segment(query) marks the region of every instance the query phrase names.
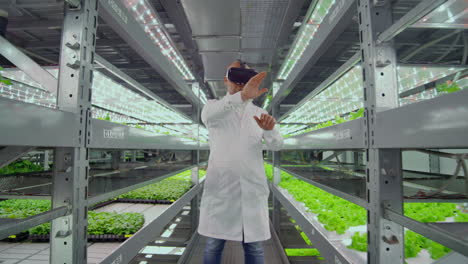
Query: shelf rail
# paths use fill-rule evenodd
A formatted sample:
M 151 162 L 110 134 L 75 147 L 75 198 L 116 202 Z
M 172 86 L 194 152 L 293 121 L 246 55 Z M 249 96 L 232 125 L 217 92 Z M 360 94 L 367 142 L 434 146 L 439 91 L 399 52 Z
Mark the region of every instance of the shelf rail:
M 452 249 L 463 255 L 468 257 L 468 223 L 422 223 L 396 212 L 387 206 L 385 209 L 385 214 L 386 218 L 428 238 Z
M 191 202 L 201 191 L 203 187 L 203 181 L 195 186 L 175 202 L 159 216 L 146 226 L 141 229 L 131 237 L 124 242 L 120 247 L 115 250 L 100 263 L 103 264 L 128 263 L 136 256 L 140 250 L 153 240 L 155 236 L 163 231 L 165 226 L 182 210 L 184 206 Z
M 5 221 L 6 219 L 0 219 L 0 223 L 4 222 L 0 226 L 0 239 L 4 239 L 10 235 L 17 234 L 24 231 L 28 229 L 44 223 L 49 222 L 59 217 L 65 216 L 69 212 L 69 208 L 66 206 L 61 206 L 40 214 L 26 218 L 22 219 L 8 219 L 13 221 Z
M 285 208 L 288 213 L 296 222 L 296 223 L 307 236 L 315 247 L 320 251 L 320 255 L 330 262 L 343 264 L 348 263 L 359 263 L 360 258 L 357 255 L 353 256 L 352 252 L 346 253 L 344 245 L 341 245 L 341 241 L 339 239 L 333 240 L 325 234 L 327 231 L 316 223 L 314 223 L 306 217 L 306 213 L 292 203 L 289 198 L 284 195 L 280 190 L 280 187 L 271 184 L 270 189 L 275 199 L 279 201 L 281 205 Z
M 131 191 L 148 185 L 153 184 L 160 181 L 172 176 L 176 175 L 180 173 L 193 168 L 197 165 L 193 165 L 170 173 L 153 179 L 149 180 L 136 184 L 126 187 L 109 192 L 103 194 L 88 198 L 88 207 L 89 207 L 102 201 L 103 201 L 116 197 L 120 195 Z
M 379 44 L 390 41 L 397 35 L 409 27 L 413 24 L 420 20 L 429 13 L 443 4 L 449 0 L 425 0 L 420 2 L 420 3 L 387 29 L 380 34 L 377 39 L 377 44 Z

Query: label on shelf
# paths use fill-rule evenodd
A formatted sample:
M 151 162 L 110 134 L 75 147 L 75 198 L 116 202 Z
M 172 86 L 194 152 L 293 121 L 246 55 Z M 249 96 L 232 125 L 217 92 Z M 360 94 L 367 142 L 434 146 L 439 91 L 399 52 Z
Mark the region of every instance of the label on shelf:
M 124 139 L 125 135 L 125 132 L 123 131 L 118 131 L 106 129 L 103 129 L 103 136 L 104 138 L 115 139 Z
M 351 138 L 351 130 L 349 129 L 343 129 L 345 130 L 337 131 L 334 133 L 336 140 L 348 139 Z

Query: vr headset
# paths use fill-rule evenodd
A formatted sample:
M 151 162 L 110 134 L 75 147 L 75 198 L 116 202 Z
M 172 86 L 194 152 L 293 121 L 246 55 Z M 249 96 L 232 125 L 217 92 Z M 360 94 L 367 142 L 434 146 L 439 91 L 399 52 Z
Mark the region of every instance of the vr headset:
M 228 69 L 227 73 L 227 77 L 230 81 L 239 85 L 244 85 L 253 77 L 258 74 L 255 70 L 246 68 L 245 62 L 241 62 L 241 67 L 233 67 Z

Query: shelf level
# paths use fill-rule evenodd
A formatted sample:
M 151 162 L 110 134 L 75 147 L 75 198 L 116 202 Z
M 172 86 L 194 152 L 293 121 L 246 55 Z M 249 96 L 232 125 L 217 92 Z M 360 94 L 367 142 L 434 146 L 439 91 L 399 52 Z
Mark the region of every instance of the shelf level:
M 362 118 L 320 129 L 296 136 L 284 139 L 283 150 L 292 149 L 362 149 L 366 147 L 364 139 L 364 121 Z

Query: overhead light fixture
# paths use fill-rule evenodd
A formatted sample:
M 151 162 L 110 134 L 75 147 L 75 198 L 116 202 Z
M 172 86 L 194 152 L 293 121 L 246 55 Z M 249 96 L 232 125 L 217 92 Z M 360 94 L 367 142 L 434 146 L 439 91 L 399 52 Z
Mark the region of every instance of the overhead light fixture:
M 309 15 L 306 20 L 306 23 L 302 25 L 296 38 L 285 60 L 281 66 L 277 79 L 281 80 L 285 80 L 287 78 L 302 56 L 304 52 L 314 37 L 323 20 L 330 10 L 333 5 L 335 4 L 336 0 L 318 0 L 314 6 L 309 9 L 308 13 Z
M 194 80 L 195 78 L 183 58 L 177 50 L 171 40 L 164 28 L 164 24 L 161 23 L 156 13 L 150 4 L 145 0 L 122 0 L 124 4 L 151 40 L 158 46 L 162 53 L 179 71 L 185 80 Z

